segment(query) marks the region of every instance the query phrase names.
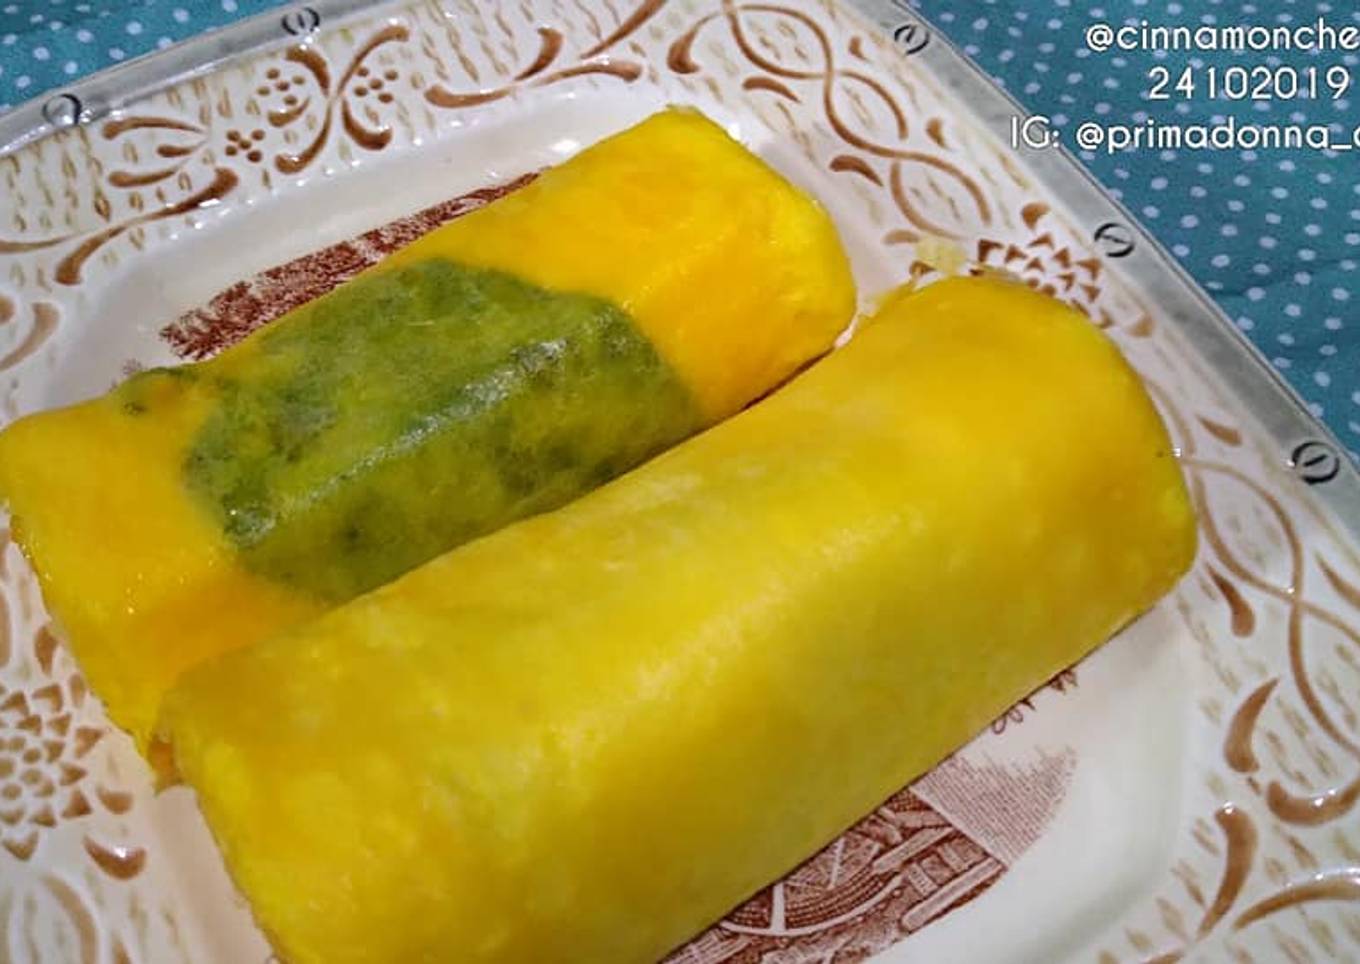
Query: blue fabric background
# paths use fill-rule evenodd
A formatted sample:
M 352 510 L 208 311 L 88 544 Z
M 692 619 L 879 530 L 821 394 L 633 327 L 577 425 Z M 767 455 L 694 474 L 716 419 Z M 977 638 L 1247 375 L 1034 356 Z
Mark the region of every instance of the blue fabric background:
M 1082 156 L 1094 172 L 1185 265 L 1355 455 L 1360 447 L 1360 153 L 1337 156 L 1305 150 L 1098 154 Z M 1149 68 L 1160 63 L 1176 73 L 1193 59 L 1186 53 L 1093 53 L 1086 48 L 1084 32 L 1091 23 L 1266 25 L 1308 23 L 1320 15 L 1336 26 L 1360 22 L 1351 0 L 1185 0 L 1154 3 L 1144 0 L 912 0 L 1030 110 L 1049 115 L 1058 129 L 1069 133 L 1086 119 L 1137 124 L 1150 114 L 1160 121 L 1207 122 L 1230 115 L 1240 122 L 1329 123 L 1348 131 L 1360 121 L 1360 57 L 1352 54 L 1203 54 L 1194 64 L 1345 65 L 1356 85 L 1344 98 L 1269 103 L 1210 101 L 1206 96 L 1153 103 L 1145 99 Z M 92 71 L 278 5 L 275 0 L 0 0 L 0 111 Z

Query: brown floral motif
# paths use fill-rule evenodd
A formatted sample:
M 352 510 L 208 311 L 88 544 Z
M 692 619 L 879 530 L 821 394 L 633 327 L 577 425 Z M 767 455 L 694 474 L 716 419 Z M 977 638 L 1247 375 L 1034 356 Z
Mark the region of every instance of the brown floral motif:
M 4 371 L 20 364 L 39 350 L 50 338 L 57 328 L 59 313 L 55 305 L 44 301 L 39 301 L 32 306 L 31 323 L 27 331 L 14 346 L 0 357 L 0 371 Z M 0 659 L 1 666 L 4 659 Z
M 1286 830 L 1329 824 L 1352 813 L 1360 799 L 1360 776 L 1316 794 L 1294 793 L 1279 777 L 1262 784 L 1257 775 L 1263 767 L 1255 746 L 1260 719 L 1285 686 L 1292 688 L 1311 719 L 1313 729 L 1353 761 L 1360 761 L 1360 747 L 1323 701 L 1306 655 L 1307 629 L 1313 624 L 1327 627 L 1343 640 L 1337 651 L 1345 661 L 1348 646 L 1360 652 L 1360 634 L 1354 624 L 1310 600 L 1305 591 L 1308 570 L 1305 541 L 1279 496 L 1231 463 L 1213 458 L 1201 450 L 1199 431 L 1229 452 L 1244 445 L 1239 429 L 1201 414 L 1190 420 L 1169 392 L 1154 381 L 1146 382 L 1168 422 L 1194 501 L 1207 554 L 1196 567 L 1224 604 L 1228 628 L 1237 638 L 1257 634 L 1258 620 L 1248 595 L 1256 593 L 1287 608 L 1284 647 L 1288 676 L 1273 675 L 1257 683 L 1232 709 L 1222 741 L 1222 757 L 1230 772 L 1242 776 L 1247 790 L 1261 799 L 1305 868 L 1317 868 L 1316 860 Z M 1243 930 L 1285 909 L 1320 902 L 1360 902 L 1360 867 L 1342 867 L 1287 882 L 1280 864 L 1267 867 L 1270 891 L 1240 907 L 1259 866 L 1260 834 L 1249 812 L 1238 804 L 1226 803 L 1213 814 L 1224 842 L 1219 883 L 1211 902 L 1196 901 L 1205 911 L 1194 929 L 1183 926 L 1164 898 L 1159 900 L 1164 923 L 1182 946 L 1151 955 L 1152 941 L 1140 931 L 1127 931 L 1144 964 L 1172 964 L 1185 958 L 1212 935 Z M 1279 531 L 1289 568 L 1281 581 L 1272 580 L 1234 550 L 1219 517 L 1219 500 L 1210 495 L 1210 480 L 1229 481 L 1250 497 L 1260 518 Z M 1319 552 L 1314 554 L 1317 569 L 1340 599 L 1360 611 L 1360 590 Z M 1209 854 L 1221 853 L 1198 830 L 1193 838 Z M 1351 730 L 1355 723 L 1333 683 L 1329 695 L 1342 704 Z M 1107 951 L 1100 956 L 1101 964 L 1112 964 L 1119 959 Z
M 430 104 L 447 109 L 462 109 L 500 100 L 522 89 L 547 86 L 577 77 L 592 75 L 610 76 L 628 82 L 634 82 L 642 76 L 643 65 L 634 60 L 615 58 L 607 52 L 633 35 L 665 6 L 666 0 L 643 0 L 624 18 L 613 31 L 577 54 L 575 61 L 563 66 L 557 66 L 566 44 L 562 32 L 552 27 L 542 26 L 538 28 L 538 48 L 528 63 L 505 84 L 473 91 L 460 92 L 451 89 L 443 83 L 436 83 L 425 90 L 424 97 Z
M 300 45 L 290 48 L 284 55 L 284 62 L 301 71 L 284 77 L 285 67 L 273 67 L 266 72 L 264 82 L 255 90 L 258 96 L 276 100 L 279 104 L 266 112 L 269 124 L 278 129 L 288 129 L 310 115 L 315 101 L 319 101 L 320 125 L 308 143 L 298 152 L 281 151 L 274 157 L 274 165 L 281 173 L 292 174 L 303 170 L 315 160 L 329 140 L 338 117 L 342 130 L 349 139 L 366 150 L 376 151 L 388 146 L 393 136 L 390 128 L 365 119 L 358 106 L 371 100 L 385 106 L 394 102 L 388 86 L 400 78 L 395 68 L 376 73 L 365 63 L 374 52 L 385 45 L 408 40 L 411 32 L 405 25 L 394 23 L 381 28 L 353 53 L 344 69 L 334 79 L 329 61 L 314 45 Z M 249 143 L 237 143 L 237 150 L 246 149 L 248 159 L 254 160 Z
M 33 638 L 32 655 L 40 676 L 39 683 L 23 688 L 9 688 L 0 683 L 0 845 L 10 858 L 27 862 L 37 850 L 43 834 L 63 824 L 82 820 L 98 810 L 116 815 L 128 812 L 134 800 L 129 792 L 102 786 L 91 777 L 89 756 L 106 734 L 105 728 L 88 723 L 87 686 L 78 672 L 57 672 L 58 642 L 46 626 Z M 106 845 L 87 834 L 83 844 L 94 864 L 114 878 L 125 879 L 139 872 L 145 859 L 144 850 Z
M 840 66 L 827 30 L 807 13 L 794 7 L 723 0 L 720 9 L 701 18 L 671 45 L 666 63 L 677 74 L 695 74 L 701 69 L 693 50 L 708 24 L 724 22 L 738 50 L 763 75 L 747 79 L 743 86 L 749 90 L 768 90 L 789 100 L 800 101 L 799 90 L 810 85 L 819 96 L 822 113 L 834 133 L 857 154 L 842 154 L 831 161 L 832 170 L 852 172 L 886 190 L 907 224 L 892 230 L 885 239 L 890 243 L 912 243 L 927 237 L 962 239 L 993 223 L 992 205 L 978 181 L 953 161 L 935 152 L 908 147 L 909 127 L 907 114 L 881 81 L 856 68 Z M 887 144 L 864 132 L 848 119 L 844 105 L 852 90 L 867 93 L 890 116 L 897 142 Z M 765 33 L 800 33 L 802 38 L 789 42 L 802 55 L 800 63 L 785 62 L 757 34 L 756 19 L 770 19 L 779 24 Z M 937 129 L 932 143 L 943 143 Z M 908 182 L 907 169 L 917 172 Z
M 1257 621 L 1244 587 L 1288 608 L 1284 643 L 1292 686 L 1317 729 L 1355 763 L 1360 764 L 1360 745 L 1326 705 L 1306 657 L 1307 630 L 1312 623 L 1327 627 L 1360 653 L 1360 630 L 1351 622 L 1309 600 L 1306 590 L 1307 567 L 1303 540 L 1296 525 L 1276 495 L 1232 465 L 1201 456 L 1191 424 L 1162 389 L 1153 387 L 1171 424 L 1199 516 L 1203 540 L 1217 564 L 1204 564 L 1210 579 L 1227 605 L 1231 626 L 1237 635 Z M 1207 485 L 1210 478 L 1229 479 L 1254 499 L 1262 515 L 1273 523 L 1284 538 L 1289 568 L 1283 585 L 1270 580 L 1234 552 L 1219 521 L 1215 501 L 1209 497 Z M 1292 793 L 1279 779 L 1269 781 L 1264 792 L 1265 802 L 1275 817 L 1287 824 L 1309 826 L 1330 822 L 1352 812 L 1360 798 L 1359 772 L 1352 780 L 1316 795 Z M 1260 792 L 1253 775 L 1260 767 L 1251 745 L 1259 717 L 1269 700 L 1278 692 L 1279 677 L 1261 683 L 1238 707 L 1230 724 L 1224 746 L 1224 759 L 1233 771 L 1251 777 L 1247 785 Z M 1360 591 L 1321 555 L 1316 556 L 1318 568 L 1340 598 L 1360 611 Z M 1230 427 L 1201 419 L 1207 432 L 1228 448 L 1240 446 L 1240 434 Z
M 107 186 L 127 192 L 172 183 L 183 196 L 143 212 L 141 195 L 130 195 L 133 215 L 113 223 L 110 203 L 97 191 L 93 210 L 104 225 L 37 240 L 0 238 L 0 257 L 74 245 L 57 261 L 52 275 L 60 285 L 79 285 L 85 265 L 103 246 L 134 229 L 218 203 L 238 186 L 241 176 L 229 167 L 210 164 L 210 182 L 195 190 L 188 170 L 191 162 L 211 160 L 208 149 L 214 146 L 213 134 L 204 124 L 174 116 L 136 114 L 108 121 L 99 128 L 99 136 L 112 144 L 137 131 L 154 135 L 149 163 L 118 163 L 106 176 Z M 273 161 L 280 172 L 297 173 L 313 162 L 327 143 L 337 116 L 348 138 L 367 150 L 380 150 L 391 141 L 392 130 L 369 124 L 354 105 L 370 98 L 385 106 L 393 101 L 385 86 L 399 78 L 393 69 L 374 76 L 364 62 L 380 46 L 409 38 L 408 27 L 391 23 L 374 34 L 352 57 L 337 81 L 333 82 L 328 62 L 318 50 L 308 45 L 293 47 L 283 56 L 286 62 L 297 65 L 302 71 L 285 80 L 279 67 L 270 68 L 265 75 L 267 82 L 255 91 L 263 97 L 282 92 L 282 106 L 266 113 L 271 126 L 286 130 L 304 118 L 313 107 L 313 96 L 299 97 L 287 91 L 312 84 L 320 101 L 322 121 L 311 141 L 299 152 L 280 151 Z M 254 165 L 264 162 L 266 131 L 261 126 L 226 129 L 221 154 Z
M 1074 760 L 1070 754 L 1045 756 L 1029 766 L 973 765 L 955 756 L 913 786 L 897 792 L 863 820 L 780 881 L 757 894 L 716 925 L 667 958 L 665 964 L 789 964 L 811 961 L 845 964 L 874 955 L 988 890 L 1041 834 L 1065 794 Z
M 226 132 L 227 143 L 224 149 L 225 155 L 229 157 L 242 156 L 248 163 L 257 164 L 263 162 L 263 153 L 260 142 L 264 140 L 266 134 L 263 129 L 257 128 L 247 132 L 233 128 Z
M 1250 815 L 1228 803 L 1217 810 L 1213 816 L 1224 841 L 1221 875 L 1214 895 L 1194 929 L 1180 927 L 1183 946 L 1146 958 L 1142 964 L 1176 964 L 1218 930 L 1225 927 L 1234 932 L 1241 931 L 1280 911 L 1319 902 L 1360 902 L 1360 868 L 1350 868 L 1316 874 L 1283 886 L 1241 908 L 1237 906 L 1247 883 L 1256 868 L 1259 849 L 1258 831 Z M 1107 953 L 1101 956 L 1102 964 L 1115 959 Z
M 178 175 L 176 186 L 187 195 L 176 201 L 169 201 L 150 211 L 142 211 L 141 195 L 131 195 L 132 206 L 137 213 L 118 222 L 112 222 L 111 206 L 102 192 L 95 192 L 94 213 L 105 225 L 36 241 L 0 239 L 0 255 L 16 255 L 74 244 L 53 268 L 53 278 L 61 285 L 70 286 L 78 284 L 87 261 L 108 243 L 132 230 L 163 219 L 181 215 L 218 202 L 235 188 L 239 180 L 235 173 L 224 167 L 213 168 L 211 182 L 195 191 L 184 167 L 208 145 L 208 131 L 196 123 L 172 117 L 135 115 L 106 122 L 99 131 L 103 141 L 114 142 L 130 132 L 147 130 L 171 136 L 169 142 L 157 144 L 154 151 L 156 166 L 145 168 L 117 167 L 109 172 L 106 181 L 110 187 L 128 191 L 160 184 Z M 34 331 L 41 331 L 42 325 L 35 325 Z
M 84 266 L 91 257 L 106 244 L 131 230 L 156 221 L 181 215 L 218 202 L 236 187 L 239 177 L 228 168 L 218 167 L 213 170 L 212 180 L 205 186 L 176 201 L 167 203 L 151 211 L 139 213 L 113 224 L 34 241 L 0 239 L 0 256 L 20 254 L 62 246 L 72 242 L 78 242 L 56 264 L 52 275 L 58 284 L 70 286 L 80 283 Z M 167 172 L 163 169 L 144 174 L 116 171 L 110 175 L 109 183 L 116 187 L 128 188 L 153 183 L 173 175 L 179 169 L 177 163 Z M 106 202 L 95 210 L 104 221 L 110 219 Z
M 61 961 L 73 964 L 97 964 L 106 960 L 112 964 L 131 964 L 132 960 L 122 939 L 100 923 L 98 909 L 80 886 L 54 873 L 46 873 L 28 887 L 13 893 L 0 894 L 0 949 L 27 946 L 27 955 L 22 955 L 14 963 L 43 964 L 42 955 L 32 943 L 32 935 L 44 918 L 69 936 Z M 28 939 L 20 944 L 21 933 Z
M 110 172 L 107 180 L 111 186 L 119 188 L 135 188 L 157 184 L 170 178 L 182 170 L 190 160 L 209 144 L 210 132 L 199 124 L 171 117 L 134 115 L 105 123 L 99 130 L 104 141 L 115 142 L 127 134 L 138 131 L 150 131 L 169 140 L 155 144 L 154 157 L 159 166 L 139 170 L 120 167 Z

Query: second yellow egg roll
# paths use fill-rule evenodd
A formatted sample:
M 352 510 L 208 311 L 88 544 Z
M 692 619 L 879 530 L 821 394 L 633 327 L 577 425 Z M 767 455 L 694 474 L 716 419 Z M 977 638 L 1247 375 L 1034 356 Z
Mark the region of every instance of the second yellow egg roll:
M 168 696 L 159 731 L 171 763 L 192 787 L 236 881 L 281 954 L 293 964 L 650 962 L 795 865 L 986 725 L 999 712 L 1157 601 L 1191 562 L 1195 523 L 1165 429 L 1136 376 L 1109 341 L 1074 310 L 1014 283 L 968 278 L 892 300 L 852 341 L 770 398 L 573 504 L 470 543 L 286 636 L 220 658 L 189 674 Z

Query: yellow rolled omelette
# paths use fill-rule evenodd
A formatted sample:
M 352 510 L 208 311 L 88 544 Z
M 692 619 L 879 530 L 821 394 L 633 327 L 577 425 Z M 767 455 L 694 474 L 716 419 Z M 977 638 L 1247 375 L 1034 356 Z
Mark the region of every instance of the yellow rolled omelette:
M 167 697 L 159 728 L 166 759 L 193 788 L 234 878 L 281 955 L 293 964 L 651 962 L 813 853 L 1056 671 L 1077 660 L 1173 587 L 1195 553 L 1195 521 L 1167 434 L 1139 380 L 1111 342 L 1074 310 L 1010 281 L 961 278 L 891 299 L 853 340 L 769 398 L 574 503 L 467 544 L 283 637 L 229 654 L 189 673 Z
M 15 535 L 38 573 L 48 608 L 113 719 L 143 743 L 165 689 L 187 668 L 218 653 L 277 633 L 509 521 L 558 506 L 742 407 L 827 349 L 851 319 L 856 298 L 847 260 L 826 212 L 710 121 L 693 111 L 669 110 L 590 148 L 511 195 L 430 233 L 326 296 L 296 310 L 210 361 L 140 374 L 100 399 L 21 420 L 0 434 L 0 496 L 12 512 Z

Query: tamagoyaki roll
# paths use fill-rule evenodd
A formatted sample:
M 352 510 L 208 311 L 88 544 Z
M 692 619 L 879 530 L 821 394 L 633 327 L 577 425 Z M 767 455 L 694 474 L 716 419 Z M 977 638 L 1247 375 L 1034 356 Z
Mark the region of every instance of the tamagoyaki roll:
M 525 516 L 555 508 L 748 404 L 827 349 L 852 318 L 856 299 L 849 265 L 831 221 L 819 205 L 696 111 L 667 110 L 584 151 L 513 194 L 435 230 L 332 292 L 291 312 L 210 361 L 140 373 L 103 398 L 19 420 L 0 434 L 0 497 L 12 513 L 14 534 L 37 573 L 49 611 L 111 716 L 143 745 L 165 689 L 187 668 L 227 650 L 273 635 L 467 541 Z

